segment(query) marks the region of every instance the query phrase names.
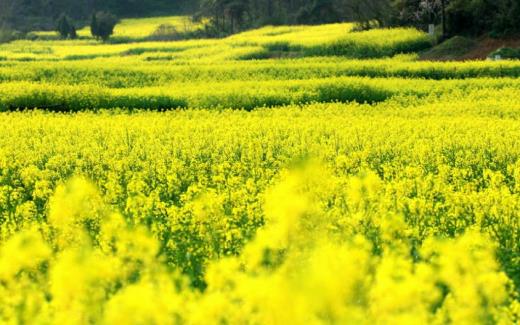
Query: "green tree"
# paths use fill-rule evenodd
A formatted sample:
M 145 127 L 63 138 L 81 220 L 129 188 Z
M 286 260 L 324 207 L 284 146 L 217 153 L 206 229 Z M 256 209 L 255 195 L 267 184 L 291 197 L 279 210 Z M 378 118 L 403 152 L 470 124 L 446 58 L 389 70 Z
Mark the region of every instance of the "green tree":
M 57 22 L 57 26 L 56 28 L 61 37 L 65 39 L 66 38 L 69 36 L 71 27 L 69 21 L 68 17 L 64 14 L 62 14 L 58 20 Z
M 91 35 L 97 39 L 98 37 L 98 25 L 96 15 L 94 12 L 91 17 L 90 27 L 91 33 Z
M 498 34 L 511 34 L 520 32 L 520 0 L 502 0 L 499 1 L 497 13 L 495 18 L 493 22 L 493 27 L 494 31 Z
M 76 27 L 73 25 L 70 26 L 70 31 L 69 35 L 70 39 L 76 39 L 78 37 Z
M 359 25 L 360 29 L 368 29 L 373 27 L 375 22 L 376 27 L 385 27 L 390 26 L 393 15 L 392 4 L 390 0 L 344 0 L 345 6 L 350 14 Z

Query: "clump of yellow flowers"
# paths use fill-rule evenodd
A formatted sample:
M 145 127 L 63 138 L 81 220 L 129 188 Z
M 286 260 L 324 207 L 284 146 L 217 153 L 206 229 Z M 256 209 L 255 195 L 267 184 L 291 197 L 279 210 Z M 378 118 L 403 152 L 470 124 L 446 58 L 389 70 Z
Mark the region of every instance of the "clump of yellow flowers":
M 101 194 L 91 182 L 81 177 L 76 177 L 58 187 L 50 200 L 47 222 L 34 224 L 12 236 L 0 245 L 0 318 L 4 323 L 79 324 L 97 323 L 104 324 L 342 324 L 346 323 L 367 324 L 440 324 L 513 323 L 518 321 L 519 306 L 510 280 L 500 269 L 495 257 L 495 245 L 489 237 L 476 229 L 468 229 L 465 233 L 448 240 L 429 235 L 421 244 L 412 244 L 405 223 L 398 216 L 375 213 L 382 182 L 375 173 L 365 172 L 345 180 L 320 164 L 309 163 L 282 172 L 277 182 L 266 191 L 263 207 L 265 223 L 239 254 L 210 260 L 205 264 L 204 289 L 197 289 L 180 273 L 166 264 L 157 239 L 147 229 L 129 222 L 105 203 Z M 200 218 L 209 218 L 212 212 L 211 193 L 196 200 L 194 211 Z M 350 212 L 342 215 L 330 212 L 327 206 L 331 200 L 342 201 Z M 391 220 L 393 227 L 386 227 Z

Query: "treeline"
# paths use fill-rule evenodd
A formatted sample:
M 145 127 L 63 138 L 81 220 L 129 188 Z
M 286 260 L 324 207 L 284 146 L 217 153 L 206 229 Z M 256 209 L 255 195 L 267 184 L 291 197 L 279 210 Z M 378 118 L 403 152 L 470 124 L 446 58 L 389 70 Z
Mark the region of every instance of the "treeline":
M 106 11 L 121 17 L 136 17 L 158 15 L 180 14 L 193 13 L 198 7 L 198 3 L 190 0 L 0 0 L 0 27 L 26 31 L 41 29 L 54 29 L 57 21 L 61 15 L 66 15 L 77 21 L 88 23 L 93 12 Z
M 176 14 L 194 14 L 195 18 L 208 20 L 206 36 L 220 36 L 268 24 L 274 25 L 287 24 L 313 24 L 348 21 L 357 21 L 362 29 L 403 25 L 426 29 L 429 24 L 444 26 L 446 36 L 457 34 L 476 34 L 491 33 L 498 36 L 512 34 L 520 32 L 520 0 L 0 0 L 0 28 L 8 28 L 23 31 L 39 29 L 53 30 L 60 16 L 64 14 L 76 21 L 87 23 L 93 12 L 106 11 L 121 17 L 133 17 Z
M 373 27 L 385 27 L 401 25 L 414 26 L 424 29 L 430 24 L 444 26 L 446 36 L 457 34 L 473 34 L 492 33 L 498 36 L 520 32 L 520 0 L 201 0 L 200 9 L 197 14 L 198 18 L 204 17 L 210 20 L 209 27 L 213 33 L 220 34 L 232 33 L 241 30 L 269 24 L 311 24 L 348 21 L 357 21 L 360 29 L 367 29 Z

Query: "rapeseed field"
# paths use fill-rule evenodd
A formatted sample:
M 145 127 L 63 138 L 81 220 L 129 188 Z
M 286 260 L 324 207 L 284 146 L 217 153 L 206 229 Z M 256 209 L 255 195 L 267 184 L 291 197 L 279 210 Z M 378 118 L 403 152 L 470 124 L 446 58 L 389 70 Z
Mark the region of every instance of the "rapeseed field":
M 71 41 L 16 41 L 0 47 L 0 322 L 8 324 L 517 324 L 520 320 L 520 67 L 519 61 L 421 62 L 416 54 L 431 42 L 428 35 L 413 29 L 352 30 L 352 23 L 311 26 L 266 27 L 221 39 L 105 44 L 86 39 Z M 145 38 L 151 19 L 121 25 L 124 37 Z

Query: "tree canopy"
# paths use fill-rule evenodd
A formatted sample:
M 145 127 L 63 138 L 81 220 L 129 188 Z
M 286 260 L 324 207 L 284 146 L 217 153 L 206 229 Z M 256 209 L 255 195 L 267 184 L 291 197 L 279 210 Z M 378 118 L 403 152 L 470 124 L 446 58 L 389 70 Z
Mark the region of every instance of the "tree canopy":
M 361 28 L 369 28 L 374 25 L 381 27 L 401 25 L 409 25 L 424 28 L 430 24 L 440 24 L 444 23 L 447 34 L 479 34 L 490 32 L 497 34 L 508 34 L 520 32 L 520 0 L 367 0 L 201 0 L 199 16 L 210 18 L 213 28 L 221 32 L 234 32 L 238 29 L 243 29 L 260 26 L 266 24 L 280 24 L 321 23 L 353 20 L 359 22 Z

